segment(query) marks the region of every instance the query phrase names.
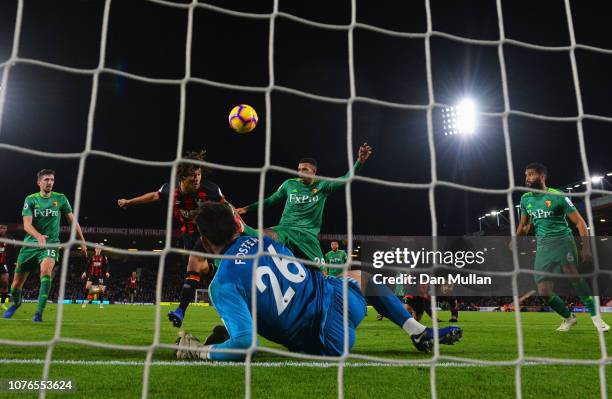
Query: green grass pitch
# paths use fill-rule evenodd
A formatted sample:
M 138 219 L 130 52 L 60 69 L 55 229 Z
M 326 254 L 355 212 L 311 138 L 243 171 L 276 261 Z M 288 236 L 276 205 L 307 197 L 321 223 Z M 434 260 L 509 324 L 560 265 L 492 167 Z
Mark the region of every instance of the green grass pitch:
M 48 398 L 136 398 L 141 396 L 144 353 L 95 348 L 88 346 L 60 343 L 54 349 L 49 379 L 72 379 L 77 389 L 74 393 L 48 394 Z M 199 397 L 224 399 L 244 396 L 245 384 L 244 366 L 212 366 L 198 361 L 192 364 L 172 365 L 174 355 L 168 350 L 158 350 L 155 355 L 156 364 L 151 368 L 149 398 L 178 398 Z M 111 305 L 101 309 L 91 305 L 84 309 L 77 305 L 66 305 L 61 337 L 86 339 L 109 343 L 129 345 L 146 345 L 152 342 L 154 330 L 154 306 Z M 338 369 L 334 364 L 327 367 L 306 367 L 303 360 L 260 353 L 252 370 L 252 396 L 256 398 L 286 397 L 337 398 L 338 387 L 337 382 Z M 522 313 L 525 356 L 559 358 L 596 359 L 601 356 L 598 337 L 588 315 L 579 315 L 579 324 L 568 333 L 555 332 L 561 319 L 551 313 Z M 518 349 L 514 313 L 462 312 L 460 325 L 464 330 L 463 340 L 455 346 L 442 346 L 441 354 L 485 360 L 511 360 L 517 357 Z M 346 398 L 403 397 L 425 398 L 430 396 L 430 371 L 428 367 L 409 366 L 397 367 L 362 365 L 344 368 L 344 389 Z M 600 397 L 598 367 L 589 365 L 553 365 L 532 364 L 521 367 L 523 398 L 582 399 Z M 515 398 L 514 367 L 493 366 L 459 367 L 456 363 L 445 362 L 435 369 L 438 398 Z M 393 359 L 427 359 L 427 355 L 416 352 L 407 336 L 388 320 L 375 321 L 375 312 L 371 310 L 358 330 L 354 353 Z M 41 379 L 46 350 L 42 347 L 21 347 L 0 345 L 0 379 Z M 48 305 L 43 324 L 32 324 L 34 304 L 25 304 L 11 320 L 0 319 L 0 338 L 28 341 L 49 340 L 54 334 L 56 305 Z M 190 307 L 184 329 L 203 339 L 219 320 L 211 307 Z M 177 330 L 163 317 L 161 328 L 161 342 L 174 343 Z M 0 391 L 0 397 L 30 398 L 38 395 L 23 393 L 17 395 Z M 606 379 L 612 383 L 612 370 L 606 366 Z M 262 339 L 262 346 L 279 347 Z M 450 318 L 448 312 L 440 312 L 443 320 Z M 605 315 L 606 322 L 612 323 L 612 316 Z M 162 317 L 170 308 L 162 307 Z M 607 335 L 607 350 L 612 349 Z

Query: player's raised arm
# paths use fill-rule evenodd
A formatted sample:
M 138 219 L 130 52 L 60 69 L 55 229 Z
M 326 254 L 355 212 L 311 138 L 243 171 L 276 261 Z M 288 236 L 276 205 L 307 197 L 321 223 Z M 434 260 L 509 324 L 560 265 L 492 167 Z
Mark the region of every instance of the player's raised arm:
M 263 207 L 266 208 L 277 204 L 287 199 L 285 184 L 284 182 L 273 194 L 263 200 Z M 259 204 L 259 200 L 247 206 L 242 208 L 237 208 L 236 211 L 240 216 L 254 209 L 256 209 Z
M 372 153 L 372 147 L 366 143 L 364 143 L 359 148 L 357 156 L 357 160 L 353 166 L 353 171 L 356 175 L 360 170 L 365 162 L 368 160 Z M 350 171 L 345 174 L 346 175 L 341 176 L 339 181 L 326 181 L 324 187 L 321 189 L 329 192 L 336 190 L 343 187 L 346 183 L 350 175 Z
M 160 200 L 160 191 L 155 191 L 144 194 L 140 196 L 129 199 L 120 199 L 116 202 L 120 208 L 125 208 L 137 205 L 145 204 L 155 202 Z

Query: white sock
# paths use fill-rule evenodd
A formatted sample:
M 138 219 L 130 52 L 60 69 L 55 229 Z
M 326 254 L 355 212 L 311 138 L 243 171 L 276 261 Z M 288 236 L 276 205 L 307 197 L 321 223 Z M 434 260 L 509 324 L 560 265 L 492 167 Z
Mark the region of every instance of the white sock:
M 402 329 L 405 331 L 410 335 L 416 335 L 422 333 L 426 328 L 426 327 L 413 318 L 410 318 L 403 324 Z

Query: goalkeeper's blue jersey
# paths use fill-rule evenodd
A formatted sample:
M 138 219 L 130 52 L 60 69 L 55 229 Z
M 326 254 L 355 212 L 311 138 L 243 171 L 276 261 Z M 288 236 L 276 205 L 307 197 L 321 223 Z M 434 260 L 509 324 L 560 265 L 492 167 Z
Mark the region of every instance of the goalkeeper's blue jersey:
M 267 237 L 263 240 L 263 248 L 266 254 L 258 259 L 256 274 L 257 333 L 267 339 L 283 345 L 293 351 L 311 353 L 320 353 L 322 345 L 320 335 L 323 310 L 330 304 L 332 294 L 323 274 L 307 268 L 298 262 L 277 256 L 280 255 L 294 256 L 290 250 L 281 244 Z M 241 236 L 225 251 L 225 255 L 237 256 L 237 259 L 223 259 L 209 288 L 211 300 L 229 332 L 230 339 L 214 348 L 245 348 L 250 346 L 253 328 L 252 313 L 252 287 L 254 259 L 246 259 L 245 256 L 257 254 L 259 240 L 255 237 Z M 244 357 L 221 353 L 210 353 L 209 358 L 215 360 L 236 360 Z

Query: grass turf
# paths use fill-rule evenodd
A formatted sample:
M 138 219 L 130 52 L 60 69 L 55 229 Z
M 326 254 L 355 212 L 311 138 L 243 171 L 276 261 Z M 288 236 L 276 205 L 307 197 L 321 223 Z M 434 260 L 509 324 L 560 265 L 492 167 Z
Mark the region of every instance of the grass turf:
M 77 392 L 60 394 L 52 393 L 47 397 L 127 398 L 140 397 L 142 388 L 144 352 L 98 348 L 61 342 L 54 347 L 49 379 L 72 379 Z M 77 305 L 66 305 L 61 336 L 122 345 L 148 345 L 153 340 L 155 308 L 151 306 L 130 306 L 112 305 L 101 309 L 92 305 L 83 310 Z M 241 366 L 211 366 L 196 363 L 187 366 L 153 365 L 150 372 L 149 398 L 215 397 L 230 398 L 243 396 L 245 392 L 245 368 Z M 278 363 L 303 361 L 262 352 L 254 360 L 265 364 L 252 367 L 252 397 L 336 397 L 338 390 L 338 366 L 310 367 Z M 566 334 L 554 331 L 560 320 L 552 313 L 523 313 L 524 355 L 535 357 L 598 359 L 600 354 L 598 337 L 588 315 L 579 315 L 579 324 Z M 441 346 L 441 354 L 481 360 L 514 360 L 518 352 L 515 318 L 513 313 L 489 313 L 463 312 L 459 324 L 464 330 L 464 340 L 455 346 Z M 350 398 L 393 397 L 427 397 L 431 395 L 430 368 L 413 366 L 391 367 L 362 365 L 358 367 L 346 367 L 343 374 L 345 396 Z M 462 367 L 445 361 L 434 371 L 438 398 L 515 398 L 515 368 L 506 366 Z M 524 398 L 591 398 L 600 396 L 598 367 L 579 365 L 526 365 L 521 368 L 522 392 Z M 354 353 L 389 359 L 428 359 L 427 355 L 416 352 L 405 333 L 387 320 L 376 321 L 371 310 L 358 331 Z M 26 303 L 11 320 L 0 319 L 0 338 L 24 341 L 42 341 L 51 339 L 54 333 L 56 307 L 49 304 L 43 324 L 33 324 L 31 320 L 35 305 Z M 9 363 L 5 359 L 33 362 L 45 358 L 46 347 L 23 347 L 0 345 L 0 379 L 40 379 L 44 365 L 39 363 Z M 184 328 L 199 337 L 204 338 L 219 321 L 212 307 L 190 307 Z M 176 331 L 162 314 L 170 308 L 162 308 L 161 342 L 174 343 Z M 172 351 L 159 349 L 153 358 L 158 361 L 173 361 Z M 0 392 L 0 397 L 38 397 L 34 394 Z M 608 365 L 605 369 L 607 380 L 612 380 L 612 371 Z M 280 347 L 262 339 L 262 346 Z M 447 320 L 449 315 L 442 311 L 440 317 Z M 604 316 L 608 323 L 612 322 L 612 317 Z

